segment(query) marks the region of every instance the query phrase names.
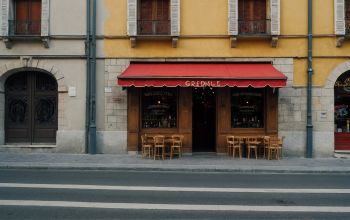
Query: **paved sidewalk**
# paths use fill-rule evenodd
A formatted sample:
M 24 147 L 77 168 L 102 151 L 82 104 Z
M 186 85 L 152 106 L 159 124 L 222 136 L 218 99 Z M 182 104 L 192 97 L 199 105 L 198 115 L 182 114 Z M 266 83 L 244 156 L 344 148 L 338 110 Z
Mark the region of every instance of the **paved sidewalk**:
M 308 159 L 302 158 L 284 158 L 280 160 L 250 159 L 234 159 L 227 156 L 215 156 L 205 155 L 185 156 L 179 159 L 167 160 L 161 160 L 143 159 L 138 155 L 116 155 L 100 154 L 96 155 L 80 154 L 57 154 L 44 153 L 40 154 L 36 153 L 25 154 L 21 153 L 0 153 L 0 169 L 68 169 L 91 170 L 114 170 L 137 171 L 168 171 L 211 172 L 227 172 L 250 173 L 337 173 L 350 174 L 350 159 L 345 155 L 341 155 L 337 158 Z

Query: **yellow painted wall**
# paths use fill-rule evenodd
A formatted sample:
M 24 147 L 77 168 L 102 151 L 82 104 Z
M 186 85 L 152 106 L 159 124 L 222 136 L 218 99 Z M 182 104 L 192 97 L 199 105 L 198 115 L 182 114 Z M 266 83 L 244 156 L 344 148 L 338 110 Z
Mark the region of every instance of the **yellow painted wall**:
M 233 57 L 237 58 L 262 57 L 294 57 L 294 86 L 306 86 L 307 62 L 307 0 L 281 0 L 281 34 L 277 48 L 272 48 L 269 39 L 239 39 L 237 48 L 231 48 L 229 36 L 227 36 L 228 12 L 227 0 L 181 0 L 180 18 L 181 22 L 181 32 L 177 48 L 172 48 L 170 40 L 138 40 L 136 48 L 131 48 L 129 39 L 127 35 L 127 0 L 104 0 L 106 6 L 109 10 L 109 16 L 105 24 L 104 56 L 108 58 L 218 58 Z M 334 34 L 334 0 L 313 0 L 313 11 L 314 55 L 314 84 L 320 86 L 324 85 L 329 74 L 336 66 L 349 59 L 345 58 L 350 56 L 350 41 L 345 42 L 341 48 L 336 47 L 336 38 Z

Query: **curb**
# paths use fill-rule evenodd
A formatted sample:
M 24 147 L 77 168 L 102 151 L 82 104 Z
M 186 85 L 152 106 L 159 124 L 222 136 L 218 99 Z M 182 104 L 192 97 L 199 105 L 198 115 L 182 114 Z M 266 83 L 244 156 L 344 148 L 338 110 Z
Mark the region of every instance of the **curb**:
M 149 167 L 142 165 L 116 166 L 80 165 L 77 166 L 67 165 L 10 165 L 12 164 L 3 165 L 0 164 L 0 170 L 13 170 L 17 169 L 30 170 L 58 170 L 85 171 L 119 171 L 142 172 L 195 172 L 199 173 L 204 172 L 208 172 L 244 174 L 329 174 L 343 174 L 350 175 L 350 168 L 342 169 L 330 169 L 329 167 L 325 168 L 311 169 L 306 169 L 291 167 L 283 169 L 256 168 L 245 168 L 209 167 L 205 167 L 201 166 L 200 168 L 196 167 L 188 166 L 178 167 L 155 166 Z

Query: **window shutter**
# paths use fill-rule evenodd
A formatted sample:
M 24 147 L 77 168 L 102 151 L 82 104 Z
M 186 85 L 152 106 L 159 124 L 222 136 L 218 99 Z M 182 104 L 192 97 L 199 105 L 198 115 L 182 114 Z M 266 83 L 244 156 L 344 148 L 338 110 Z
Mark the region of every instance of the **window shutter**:
M 280 0 L 270 0 L 270 4 L 271 18 L 271 35 L 277 36 L 275 35 L 280 35 Z
M 334 0 L 334 5 L 335 23 L 335 34 L 338 35 L 345 35 L 345 4 L 344 0 Z
M 8 36 L 9 32 L 9 0 L 0 0 L 1 6 L 1 10 L 0 25 L 0 35 L 3 36 Z
M 230 36 L 234 36 L 238 35 L 238 0 L 228 0 L 228 32 Z
M 137 0 L 128 0 L 128 18 L 127 31 L 129 36 L 136 36 L 137 34 Z
M 170 10 L 171 15 L 170 20 L 171 18 L 171 36 L 179 36 L 180 34 L 180 0 L 171 0 L 170 3 L 171 12 Z
M 42 0 L 41 13 L 41 36 L 45 37 L 49 36 L 49 32 L 50 8 L 50 0 Z

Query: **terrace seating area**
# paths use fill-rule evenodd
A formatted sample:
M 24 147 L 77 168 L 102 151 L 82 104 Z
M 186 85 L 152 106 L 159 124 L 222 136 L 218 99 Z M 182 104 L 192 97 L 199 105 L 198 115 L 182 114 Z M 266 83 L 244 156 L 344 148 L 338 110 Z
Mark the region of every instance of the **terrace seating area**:
M 242 155 L 250 160 L 251 157 L 256 159 L 260 158 L 264 158 L 268 160 L 274 159 L 278 160 L 283 157 L 283 141 L 284 137 L 272 136 L 239 136 L 227 135 L 227 154 L 234 158 L 238 156 L 242 159 Z M 234 153 L 238 152 L 238 154 Z

